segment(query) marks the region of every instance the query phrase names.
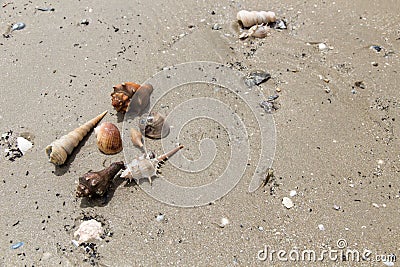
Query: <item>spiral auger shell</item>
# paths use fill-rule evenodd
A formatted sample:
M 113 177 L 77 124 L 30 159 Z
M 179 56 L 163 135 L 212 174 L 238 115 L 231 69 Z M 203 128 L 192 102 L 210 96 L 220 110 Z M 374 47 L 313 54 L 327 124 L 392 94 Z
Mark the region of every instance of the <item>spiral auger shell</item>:
M 50 162 L 56 165 L 60 165 L 64 164 L 67 158 L 72 152 L 79 143 L 88 133 L 105 115 L 107 112 L 107 110 L 96 117 L 90 120 L 81 126 L 75 129 L 66 135 L 62 136 L 60 139 L 56 140 L 49 145 L 45 149 L 46 154 L 48 157 Z

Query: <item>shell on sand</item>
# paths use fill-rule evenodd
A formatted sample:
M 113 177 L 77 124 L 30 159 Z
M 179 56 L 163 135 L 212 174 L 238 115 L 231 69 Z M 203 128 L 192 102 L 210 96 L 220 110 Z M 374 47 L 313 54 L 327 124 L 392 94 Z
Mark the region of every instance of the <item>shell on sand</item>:
M 142 115 L 146 109 L 149 105 L 150 101 L 150 96 L 153 91 L 153 86 L 150 84 L 142 84 L 136 91 L 132 98 L 128 108 L 130 114 Z
M 254 25 L 266 24 L 271 23 L 276 21 L 276 16 L 274 12 L 270 11 L 254 11 L 240 10 L 237 14 L 237 19 L 245 28 L 250 27 Z
M 121 161 L 112 163 L 109 167 L 103 170 L 96 172 L 91 171 L 85 174 L 79 178 L 79 184 L 76 191 L 76 197 L 84 197 L 101 196 L 105 194 L 110 186 L 112 181 L 114 177 L 121 169 L 125 169 L 125 164 Z
M 150 138 L 157 139 L 164 138 L 168 135 L 170 131 L 170 127 L 169 126 L 166 122 L 164 116 L 157 112 L 152 112 L 149 114 L 145 114 L 140 118 L 139 122 L 139 126 L 141 130 L 145 133 L 145 136 Z
M 116 111 L 119 112 L 125 113 L 126 112 L 129 105 L 131 99 L 134 94 L 140 86 L 140 85 L 137 84 L 132 82 L 127 82 L 113 86 L 114 91 L 111 95 L 112 99 L 112 104 Z
M 130 129 L 131 139 L 132 143 L 136 146 L 140 148 L 142 148 L 144 146 L 142 140 L 143 137 L 141 132 L 135 129 L 136 128 L 132 128 Z
M 119 130 L 115 124 L 108 122 L 103 122 L 103 123 L 94 129 L 96 135 L 97 141 L 97 145 L 100 151 L 108 155 L 119 153 L 123 149 L 121 136 Z
M 46 154 L 51 162 L 56 165 L 60 165 L 64 164 L 67 158 L 72 152 L 73 150 L 79 143 L 88 133 L 105 115 L 107 112 L 107 110 L 96 117 L 87 122 L 69 133 L 56 140 L 49 145 L 45 149 Z
M 168 158 L 172 156 L 185 146 L 181 145 L 177 147 L 166 153 L 155 158 L 151 159 L 147 156 L 144 155 L 139 157 L 139 156 L 135 157 L 132 162 L 126 165 L 126 169 L 122 172 L 121 177 L 126 178 L 130 180 L 134 179 L 138 183 L 140 179 L 144 178 L 148 179 L 150 184 L 152 184 L 152 177 L 157 176 L 158 163 L 168 160 Z

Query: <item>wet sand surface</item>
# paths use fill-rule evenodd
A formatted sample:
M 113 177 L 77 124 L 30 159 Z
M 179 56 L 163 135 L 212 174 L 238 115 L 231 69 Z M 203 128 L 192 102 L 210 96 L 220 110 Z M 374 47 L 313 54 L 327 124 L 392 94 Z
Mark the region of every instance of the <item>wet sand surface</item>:
M 400 161 L 400 95 L 399 90 L 400 8 L 396 1 L 369 2 L 365 1 L 291 1 L 249 2 L 223 1 L 218 3 L 157 1 L 56 1 L 50 5 L 55 11 L 35 11 L 35 7 L 49 7 L 47 2 L 1 2 L 0 19 L 2 34 L 7 25 L 21 21 L 27 25 L 24 29 L 12 32 L 9 38 L 0 37 L 2 83 L 0 113 L 0 132 L 33 133 L 33 148 L 14 161 L 7 160 L 2 145 L 1 168 L 0 266 L 163 266 L 170 265 L 193 266 L 247 266 L 288 265 L 271 250 L 292 251 L 313 250 L 320 259 L 323 250 L 337 250 L 337 261 L 325 254 L 322 261 L 289 260 L 291 266 L 393 266 L 379 262 L 381 255 L 400 255 L 400 229 L 399 187 Z M 126 81 L 142 83 L 165 67 L 191 61 L 214 61 L 229 66 L 245 76 L 252 71 L 261 69 L 270 73 L 272 78 L 256 87 L 266 98 L 279 90 L 279 109 L 274 112 L 276 147 L 273 165 L 274 175 L 265 186 L 250 194 L 247 189 L 260 155 L 259 144 L 261 136 L 252 122 L 252 112 L 230 93 L 212 86 L 183 86 L 165 97 L 158 107 L 168 115 L 180 102 L 198 97 L 216 98 L 235 108 L 250 133 L 250 159 L 243 177 L 235 188 L 222 198 L 205 206 L 194 208 L 174 207 L 155 200 L 134 183 L 116 178 L 106 201 L 77 199 L 75 193 L 79 177 L 90 170 L 100 170 L 112 162 L 124 160 L 124 153 L 108 156 L 98 152 L 94 133 L 90 133 L 75 150 L 64 166 L 55 168 L 48 160 L 44 150 L 51 142 L 104 111 L 109 111 L 104 119 L 122 128 L 123 120 L 111 106 L 110 95 L 113 85 Z M 162 175 L 186 186 L 197 186 L 211 182 L 228 166 L 230 151 L 228 133 L 216 122 L 203 119 L 185 125 L 180 141 L 186 148 L 180 152 L 189 159 L 200 157 L 199 144 L 202 138 L 214 139 L 218 150 L 212 165 L 201 173 L 187 174 L 167 162 L 162 169 Z M 287 22 L 288 30 L 274 31 L 267 38 L 240 40 L 236 14 L 240 9 L 273 11 Z M 91 217 L 103 223 L 104 239 L 76 247 L 71 241 L 80 223 Z M 348 249 L 359 252 L 359 260 L 343 260 L 340 253 Z M 149 139 L 148 146 L 159 154 L 162 150 L 159 141 Z M 288 210 L 282 203 L 283 197 L 289 197 L 295 205 Z M 230 221 L 225 227 L 218 226 L 223 217 Z M 16 242 L 25 242 L 21 248 L 10 249 Z M 337 248 L 341 239 L 347 241 L 343 249 Z M 372 253 L 368 259 L 361 259 L 368 249 Z M 319 50 L 318 43 L 326 43 L 327 49 Z M 373 44 L 382 47 L 380 52 L 370 48 Z M 158 214 L 164 214 L 164 221 L 155 220 Z M 215 24 L 221 27 L 217 30 L 212 29 Z

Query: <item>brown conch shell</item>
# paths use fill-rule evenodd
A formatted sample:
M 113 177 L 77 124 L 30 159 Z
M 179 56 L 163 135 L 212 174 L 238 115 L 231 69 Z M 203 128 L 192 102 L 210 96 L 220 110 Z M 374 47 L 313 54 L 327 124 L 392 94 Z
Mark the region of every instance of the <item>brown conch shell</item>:
M 76 197 L 83 197 L 102 196 L 108 189 L 111 184 L 113 178 L 121 169 L 125 169 L 125 164 L 121 161 L 122 162 L 116 162 L 112 163 L 109 167 L 101 171 L 97 172 L 89 172 L 85 174 L 79 178 L 79 184 L 76 191 Z
M 136 91 L 131 100 L 131 102 L 129 106 L 130 114 L 141 115 L 142 115 L 145 110 L 149 105 L 150 101 L 150 96 L 153 91 L 153 86 L 150 84 L 142 84 Z
M 130 100 L 134 94 L 140 86 L 140 85 L 137 84 L 132 82 L 127 82 L 113 86 L 114 91 L 111 95 L 112 99 L 112 104 L 116 111 L 119 112 L 125 113 L 126 112 L 130 102 Z
M 237 19 L 245 28 L 250 27 L 254 25 L 259 25 L 264 23 L 266 24 L 271 23 L 276 21 L 276 17 L 274 12 L 270 11 L 266 12 L 267 11 L 250 11 L 242 10 L 237 13 Z
M 141 130 L 145 133 L 145 136 L 150 138 L 157 139 L 164 138 L 168 135 L 170 131 L 170 127 L 169 126 L 165 121 L 165 117 L 159 113 L 157 112 L 151 112 L 149 116 L 149 114 L 145 114 L 140 118 L 139 122 L 139 126 Z
M 122 145 L 122 141 L 119 129 L 113 124 L 109 122 L 103 122 L 103 123 L 94 129 L 96 135 L 97 141 L 97 145 L 100 151 L 107 155 L 119 153 L 123 149 Z
M 45 150 L 46 153 L 49 158 L 49 161 L 56 165 L 60 165 L 64 164 L 67 158 L 72 152 L 73 150 L 79 143 L 96 124 L 103 118 L 107 111 L 106 111 L 72 131 L 66 135 L 62 136 L 60 139 L 56 140 L 46 147 Z
M 132 143 L 136 146 L 140 148 L 142 148 L 144 146 L 142 140 L 142 133 L 134 128 L 131 128 L 130 131 Z
M 126 165 L 127 169 L 122 172 L 121 177 L 123 178 L 127 178 L 130 180 L 134 179 L 138 183 L 140 179 L 144 178 L 148 179 L 150 184 L 152 184 L 152 177 L 157 176 L 157 171 L 160 163 L 166 160 L 177 152 L 185 146 L 181 145 L 164 154 L 155 158 L 150 159 L 148 155 L 147 156 L 143 155 L 144 156 L 137 157 L 130 163 Z

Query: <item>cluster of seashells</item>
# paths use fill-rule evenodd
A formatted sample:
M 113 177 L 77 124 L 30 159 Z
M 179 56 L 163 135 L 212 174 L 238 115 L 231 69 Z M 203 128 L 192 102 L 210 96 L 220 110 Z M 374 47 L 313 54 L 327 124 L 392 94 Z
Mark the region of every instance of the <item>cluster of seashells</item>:
M 131 128 L 130 132 L 132 143 L 139 148 L 143 149 L 143 135 L 150 138 L 157 139 L 165 138 L 169 133 L 170 129 L 168 125 L 165 121 L 165 117 L 156 111 L 149 114 L 142 112 L 149 106 L 150 100 L 150 96 L 153 91 L 153 86 L 149 84 L 138 85 L 132 82 L 126 82 L 115 86 L 111 96 L 112 104 L 117 112 L 124 113 L 131 109 L 137 114 L 143 114 L 139 119 L 139 129 Z M 161 163 L 183 148 L 182 145 L 160 156 L 151 155 L 145 153 L 135 158 L 131 163 L 117 162 L 112 163 L 108 168 L 97 172 L 89 172 L 80 177 L 76 193 L 76 197 L 84 197 L 103 196 L 110 186 L 113 178 L 122 170 L 124 170 L 121 177 L 138 182 L 140 178 L 147 178 L 152 183 L 151 177 L 157 176 L 157 170 Z M 119 130 L 117 126 L 110 122 L 103 122 L 99 126 L 95 127 L 103 118 L 108 111 L 105 111 L 94 118 L 48 145 L 45 150 L 50 162 L 58 166 L 63 165 L 82 139 L 94 128 L 97 146 L 100 151 L 107 155 L 117 154 L 123 150 L 122 138 Z
M 281 29 L 286 28 L 285 21 L 277 19 L 275 13 L 271 11 L 254 11 L 240 10 L 237 14 L 237 19 L 240 26 L 245 29 L 248 29 L 248 31 L 244 31 L 240 34 L 239 39 L 245 39 L 249 37 L 262 38 L 269 36 L 272 28 L 277 28 Z

